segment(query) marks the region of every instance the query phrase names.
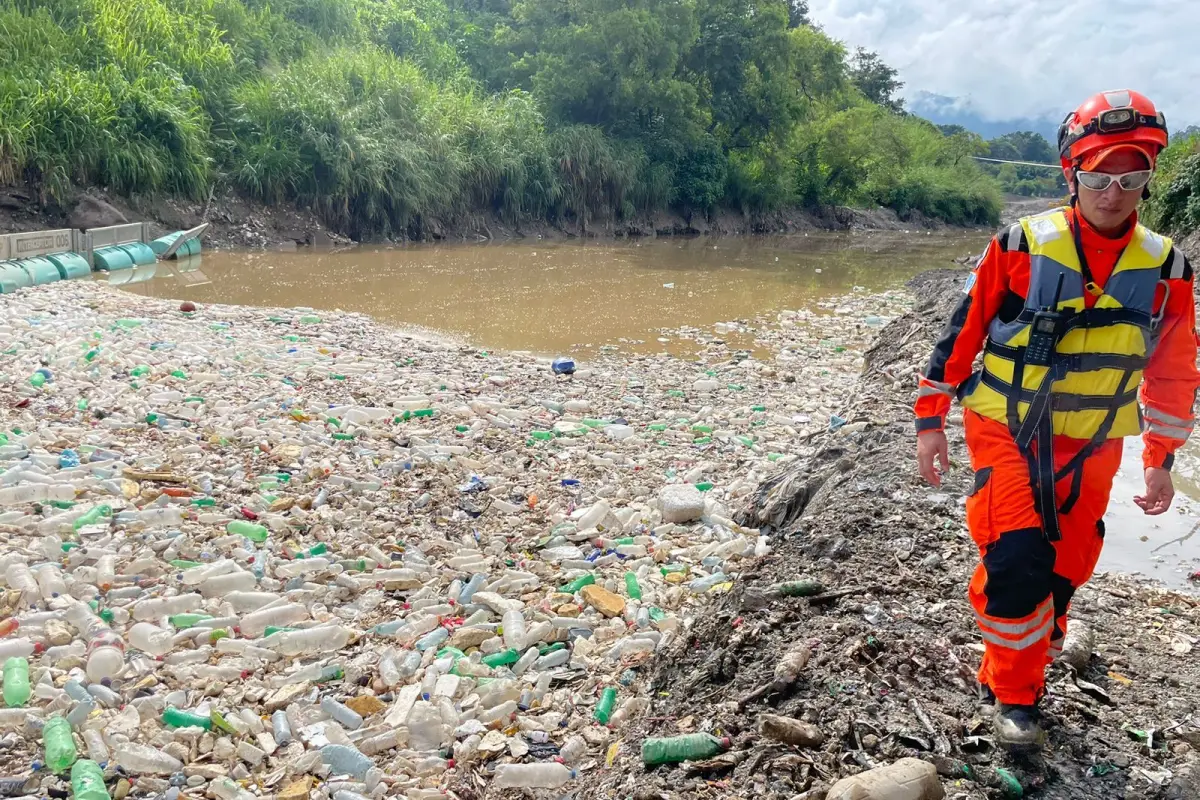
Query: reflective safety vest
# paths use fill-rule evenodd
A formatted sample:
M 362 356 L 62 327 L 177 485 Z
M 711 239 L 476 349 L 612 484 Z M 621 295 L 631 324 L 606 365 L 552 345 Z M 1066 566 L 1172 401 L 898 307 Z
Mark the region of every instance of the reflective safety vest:
M 1139 225 L 1091 309 L 1086 308 L 1083 295 L 1086 289 L 1073 234 L 1063 208 L 1025 219 L 1011 229 L 1013 237 L 1022 232 L 1030 255 L 1030 282 L 1024 307 L 1014 320 L 994 319 L 990 325 L 981 370 L 962 386 L 962 405 L 984 416 L 1004 422 L 1014 431 L 1021 425 L 1050 368 L 1055 370 L 1049 396 L 1053 434 L 1084 440 L 1125 437 L 1138 434 L 1143 426 L 1137 397 L 1143 371 L 1157 341 L 1156 322 L 1153 316 L 1156 290 L 1172 252 L 1171 241 Z M 1064 275 L 1057 310 L 1069 315 L 1055 349 L 1051 368 L 1025 363 L 1025 348 L 1030 339 L 1030 327 L 1035 313 L 1053 304 L 1060 277 Z

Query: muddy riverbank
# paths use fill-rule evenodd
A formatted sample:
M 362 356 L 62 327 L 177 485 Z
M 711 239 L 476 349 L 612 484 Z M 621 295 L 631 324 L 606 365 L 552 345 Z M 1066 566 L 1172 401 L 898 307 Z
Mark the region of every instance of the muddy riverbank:
M 157 235 L 210 222 L 204 238 L 206 249 L 256 248 L 289 249 L 304 245 L 331 246 L 350 244 L 351 240 L 326 224 L 314 210 L 286 205 L 269 206 L 249 201 L 231 193 L 219 194 L 200 202 L 152 196 L 120 196 L 94 188 L 82 192 L 61 204 L 40 204 L 31 189 L 0 186 L 0 233 L 67 227 L 95 227 L 127 221 L 150 220 Z M 888 231 L 928 231 L 951 227 L 915 212 L 903 220 L 892 210 L 836 207 L 818 210 L 793 209 L 763 214 L 746 214 L 726 209 L 707 216 L 663 212 L 621 221 L 597 221 L 585 228 L 570 222 L 557 223 L 533 219 L 517 223 L 491 214 L 475 214 L 452 220 L 426 219 L 414 225 L 409 237 L 384 243 L 429 242 L 490 242 L 526 239 L 556 241 L 710 235 L 791 234 L 819 231 L 873 230 Z
M 1072 616 L 1097 630 L 1097 650 L 1081 674 L 1053 666 L 1045 706 L 1050 727 L 1045 757 L 1015 761 L 995 751 L 977 701 L 974 674 L 982 651 L 964 590 L 977 553 L 965 529 L 961 505 L 970 477 L 959 424 L 950 425 L 954 469 L 941 491 L 924 486 L 916 476 L 910 406 L 915 370 L 925 357 L 961 285 L 961 273 L 931 273 L 914 280 L 913 292 L 925 302 L 884 329 L 866 357 L 845 428 L 813 437 L 812 452 L 762 485 L 739 519 L 771 530 L 776 549 L 745 572 L 735 589 L 659 662 L 650 680 L 651 710 L 635 731 L 625 731 L 613 771 L 588 776 L 588 797 L 824 798 L 824 789 L 840 777 L 910 755 L 936 763 L 949 799 L 1028 796 L 1043 798 L 1194 798 L 1199 794 L 1200 681 L 1193 649 L 1200 633 L 1196 598 L 1114 575 L 1100 575 L 1076 595 Z M 734 739 L 733 755 L 713 764 L 644 772 L 635 753 L 640 737 L 706 729 Z M 755 730 L 764 711 L 804 719 L 825 732 L 824 745 L 806 751 L 765 740 Z M 781 656 L 800 642 L 810 647 L 813 656 L 794 687 L 742 704 L 738 702 L 769 682 Z M 768 597 L 770 585 L 801 577 L 819 579 L 826 595 L 812 600 Z

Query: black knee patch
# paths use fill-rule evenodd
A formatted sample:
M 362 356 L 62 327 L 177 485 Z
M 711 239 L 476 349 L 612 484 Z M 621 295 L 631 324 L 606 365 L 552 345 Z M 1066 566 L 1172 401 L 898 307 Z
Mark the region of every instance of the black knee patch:
M 1058 625 L 1057 619 L 1066 613 L 1070 602 L 1076 590 L 1066 578 L 1054 573 L 1051 578 L 1051 592 L 1054 599 L 1054 612 L 1056 620 L 1052 639 L 1061 639 L 1065 633 Z
M 986 599 L 986 614 L 991 617 L 1018 619 L 1030 615 L 1053 592 L 1055 550 L 1039 527 L 1005 532 L 986 549 L 982 561 L 987 574 L 984 592 Z

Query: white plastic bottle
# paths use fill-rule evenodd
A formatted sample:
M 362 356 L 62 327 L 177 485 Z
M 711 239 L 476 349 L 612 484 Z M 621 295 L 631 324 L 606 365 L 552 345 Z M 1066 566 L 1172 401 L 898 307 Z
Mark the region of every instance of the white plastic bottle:
M 263 641 L 263 645 L 290 657 L 340 650 L 349 642 L 352 631 L 342 626 L 326 626 L 301 630 L 280 632 L 272 635 Z
M 62 576 L 60 568 L 52 564 L 43 564 L 36 570 L 36 577 L 42 599 L 48 601 L 58 598 L 67 594 L 67 588 Z
M 575 772 L 563 764 L 552 762 L 526 764 L 503 764 L 496 768 L 492 784 L 499 788 L 507 788 L 554 789 L 562 786 L 575 777 Z
M 23 601 L 32 606 L 37 604 L 41 596 L 39 587 L 27 564 L 20 562 L 14 562 L 9 564 L 5 571 L 5 577 L 8 588 L 21 593 Z
M 303 605 L 296 603 L 289 603 L 251 612 L 240 619 L 239 627 L 244 635 L 253 637 L 260 636 L 267 627 L 276 626 L 282 627 L 289 626 L 308 619 L 309 615 L 307 608 Z

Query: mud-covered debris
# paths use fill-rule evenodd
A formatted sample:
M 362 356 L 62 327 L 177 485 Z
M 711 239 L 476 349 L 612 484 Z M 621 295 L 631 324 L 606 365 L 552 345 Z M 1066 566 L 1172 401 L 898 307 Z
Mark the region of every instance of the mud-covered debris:
M 1067 631 L 1058 660 L 1078 671 L 1083 670 L 1091 660 L 1096 642 L 1094 631 L 1090 626 L 1081 621 L 1072 620 L 1068 625 Z
M 833 785 L 826 794 L 826 800 L 943 800 L 945 793 L 934 765 L 915 758 L 903 758 L 896 762 L 844 778 Z
M 788 744 L 806 748 L 813 748 L 820 747 L 825 741 L 825 734 L 816 726 L 799 720 L 772 714 L 763 714 L 760 719 L 760 732 L 767 738 Z

